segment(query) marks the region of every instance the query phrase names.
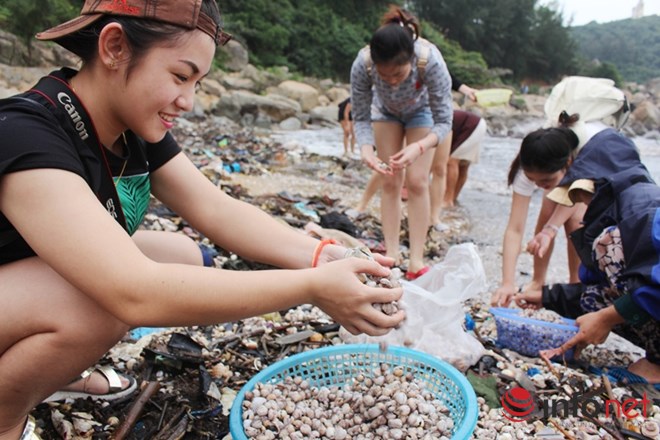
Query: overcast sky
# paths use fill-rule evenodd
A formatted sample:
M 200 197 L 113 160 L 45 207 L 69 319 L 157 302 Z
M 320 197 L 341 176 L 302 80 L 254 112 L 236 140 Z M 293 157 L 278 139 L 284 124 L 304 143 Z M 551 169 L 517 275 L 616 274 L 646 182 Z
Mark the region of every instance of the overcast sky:
M 600 23 L 624 19 L 631 18 L 633 8 L 638 4 L 639 0 L 541 0 L 539 3 L 547 5 L 555 1 L 559 6 L 559 10 L 563 10 L 563 16 L 566 21 L 573 16 L 572 26 L 577 26 L 586 24 L 592 21 Z M 653 14 L 660 15 L 660 0 L 644 0 L 644 16 L 653 15 Z

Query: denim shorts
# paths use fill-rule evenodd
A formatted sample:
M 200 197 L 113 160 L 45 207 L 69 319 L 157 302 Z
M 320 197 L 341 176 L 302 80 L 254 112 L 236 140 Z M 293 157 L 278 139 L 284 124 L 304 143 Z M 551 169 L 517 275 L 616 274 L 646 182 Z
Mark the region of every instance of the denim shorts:
M 432 114 L 429 107 L 425 107 L 412 114 L 399 117 L 386 112 L 383 112 L 372 107 L 372 122 L 396 122 L 403 125 L 404 129 L 426 127 L 432 127 L 434 124 Z

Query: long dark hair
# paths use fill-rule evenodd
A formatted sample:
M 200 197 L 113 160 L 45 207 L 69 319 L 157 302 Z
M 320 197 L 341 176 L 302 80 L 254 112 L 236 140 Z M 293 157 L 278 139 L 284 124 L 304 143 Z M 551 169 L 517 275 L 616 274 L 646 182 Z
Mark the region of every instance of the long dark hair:
M 522 142 L 521 147 L 518 154 L 511 164 L 507 179 L 509 186 L 513 183 L 516 175 L 521 168 L 526 171 L 546 173 L 553 173 L 562 169 L 568 165 L 570 161 L 575 155 L 579 140 L 576 134 L 570 129 L 566 127 L 539 129 L 526 135 Z
M 94 61 L 97 55 L 98 40 L 101 30 L 109 23 L 116 22 L 122 25 L 131 52 L 131 56 L 127 70 L 127 75 L 134 68 L 145 54 L 156 45 L 173 45 L 188 34 L 189 30 L 181 27 L 154 20 L 108 15 L 101 18 L 89 26 L 61 39 L 66 44 L 61 44 L 80 57 L 84 64 Z M 216 0 L 202 0 L 201 11 L 210 17 L 218 26 L 222 26 L 222 21 Z
M 416 17 L 406 10 L 394 5 L 390 5 L 388 10 L 381 19 L 381 26 L 372 36 L 370 43 L 371 58 L 375 64 L 389 64 L 402 65 L 411 61 L 414 55 L 414 43 L 420 35 L 420 30 L 419 23 Z

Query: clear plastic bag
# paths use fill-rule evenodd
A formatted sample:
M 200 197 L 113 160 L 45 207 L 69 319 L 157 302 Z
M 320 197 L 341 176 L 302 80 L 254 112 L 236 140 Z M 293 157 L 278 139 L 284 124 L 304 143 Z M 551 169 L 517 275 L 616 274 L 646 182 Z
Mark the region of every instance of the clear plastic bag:
M 413 282 L 402 281 L 404 292 L 400 305 L 406 312 L 407 317 L 400 327 L 383 336 L 375 337 L 364 335 L 353 335 L 341 327 L 339 335 L 345 343 L 381 343 L 403 346 L 419 350 L 433 355 L 450 363 L 459 370 L 464 371 L 479 360 L 485 349 L 474 336 L 463 328 L 464 317 L 463 302 L 487 290 L 485 274 L 481 260 L 473 243 L 466 243 L 450 247 L 444 260 L 436 264 L 425 274 Z

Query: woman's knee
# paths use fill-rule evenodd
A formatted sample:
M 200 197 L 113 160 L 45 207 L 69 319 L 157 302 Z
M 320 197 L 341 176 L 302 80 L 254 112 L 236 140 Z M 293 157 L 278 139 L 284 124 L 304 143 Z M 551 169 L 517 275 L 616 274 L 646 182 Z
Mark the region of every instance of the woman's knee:
M 55 334 L 59 345 L 64 345 L 72 347 L 100 347 L 101 352 L 106 351 L 118 342 L 130 330 L 130 326 L 104 311 L 100 310 L 96 313 L 78 314 L 74 323 L 72 320 L 61 320 L 57 325 L 58 330 Z
M 384 193 L 399 192 L 401 189 L 403 182 L 402 176 L 396 175 L 392 176 L 384 176 L 380 179 L 381 183 L 381 188 Z
M 170 232 L 158 231 L 141 231 L 136 232 L 133 236 L 133 239 L 137 245 L 146 256 L 155 261 L 163 263 L 174 263 L 194 265 L 203 265 L 204 263 L 202 251 L 199 246 L 195 241 L 183 234 Z
M 434 159 L 432 164 L 431 167 L 431 173 L 432 173 L 434 177 L 444 178 L 445 177 L 447 173 L 448 161 L 441 161 Z
M 429 181 L 428 176 L 410 176 L 406 181 L 406 186 L 410 195 L 414 196 L 418 195 L 422 195 L 428 192 L 429 188 Z
M 8 318 L 0 326 L 0 352 L 29 335 L 38 335 L 42 334 L 52 336 L 53 344 L 102 344 L 108 348 L 122 337 L 128 329 L 128 325 L 122 322 L 106 310 L 96 301 L 73 286 L 37 257 L 13 263 L 3 267 L 2 278 L 7 283 L 0 288 L 0 305 L 7 313 Z

